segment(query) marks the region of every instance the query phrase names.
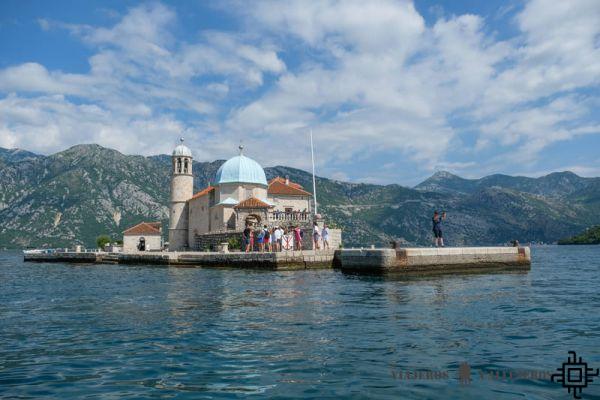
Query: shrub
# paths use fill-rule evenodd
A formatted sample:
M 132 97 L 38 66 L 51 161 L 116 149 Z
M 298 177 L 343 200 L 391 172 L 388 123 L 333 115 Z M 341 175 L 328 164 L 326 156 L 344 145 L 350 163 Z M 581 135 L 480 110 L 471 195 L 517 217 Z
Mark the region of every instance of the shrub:
M 102 249 L 104 248 L 104 246 L 111 243 L 111 239 L 110 236 L 106 235 L 101 235 L 96 238 L 96 242 L 97 248 Z
M 241 241 L 239 237 L 235 236 L 230 238 L 229 237 L 228 244 L 229 249 L 241 249 Z

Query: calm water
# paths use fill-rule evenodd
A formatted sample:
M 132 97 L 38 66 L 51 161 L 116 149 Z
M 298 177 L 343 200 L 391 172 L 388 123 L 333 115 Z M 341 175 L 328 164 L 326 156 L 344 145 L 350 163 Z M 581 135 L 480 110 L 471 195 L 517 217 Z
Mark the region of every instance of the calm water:
M 43 398 L 359 398 L 540 398 L 572 399 L 561 386 L 542 379 L 481 379 L 479 372 L 495 370 L 555 370 L 566 359 L 568 350 L 575 350 L 595 367 L 600 367 L 600 247 L 550 247 L 533 249 L 533 268 L 528 274 L 505 274 L 444 276 L 405 280 L 388 278 L 349 276 L 336 271 L 275 272 L 118 266 L 82 266 L 55 264 L 24 264 L 19 253 L 0 253 L 0 397 Z M 400 379 L 399 374 L 414 370 L 447 372 L 443 379 Z M 471 365 L 472 383 L 460 384 L 457 372 L 462 361 Z M 585 399 L 600 399 L 600 377 L 582 393 Z

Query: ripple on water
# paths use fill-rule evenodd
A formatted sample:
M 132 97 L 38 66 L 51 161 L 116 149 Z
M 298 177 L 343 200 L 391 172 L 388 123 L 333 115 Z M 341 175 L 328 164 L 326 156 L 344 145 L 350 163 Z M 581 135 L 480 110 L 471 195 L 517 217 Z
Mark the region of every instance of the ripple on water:
M 233 397 L 356 398 L 557 398 L 566 394 L 561 387 L 544 380 L 481 380 L 479 373 L 522 369 L 555 370 L 566 357 L 568 350 L 575 350 L 593 365 L 600 366 L 600 314 L 597 307 L 600 267 L 597 247 L 533 248 L 533 267 L 529 274 L 462 275 L 404 279 L 347 275 L 332 271 L 280 272 L 104 266 L 80 266 L 53 264 L 22 264 L 19 253 L 0 253 L 0 338 L 0 396 L 31 398 L 229 398 Z M 448 379 L 398 379 L 398 371 L 447 371 Z M 470 363 L 473 379 L 470 385 L 461 385 L 456 376 L 462 362 Z M 600 398 L 596 382 L 585 391 L 585 398 Z

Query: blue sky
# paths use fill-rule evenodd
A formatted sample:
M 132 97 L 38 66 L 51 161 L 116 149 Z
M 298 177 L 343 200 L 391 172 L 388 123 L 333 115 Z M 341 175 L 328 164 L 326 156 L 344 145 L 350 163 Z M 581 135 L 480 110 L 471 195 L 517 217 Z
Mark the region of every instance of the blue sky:
M 306 169 L 310 168 L 309 129 L 314 132 L 318 174 L 343 180 L 413 185 L 441 168 L 469 178 L 498 173 L 538 176 L 552 171 L 571 170 L 583 176 L 600 176 L 600 4 L 597 0 L 471 1 L 287 1 L 161 1 L 4 1 L 0 2 L 0 147 L 20 147 L 46 155 L 80 143 L 97 143 L 130 154 L 168 154 L 182 135 L 199 162 L 233 156 L 241 140 L 247 148 L 246 153 L 265 165 L 288 165 Z

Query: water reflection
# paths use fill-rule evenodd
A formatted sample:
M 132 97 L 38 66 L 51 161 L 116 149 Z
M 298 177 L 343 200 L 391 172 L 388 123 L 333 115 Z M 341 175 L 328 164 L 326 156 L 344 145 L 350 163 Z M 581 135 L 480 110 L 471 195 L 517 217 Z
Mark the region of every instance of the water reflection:
M 554 369 L 569 349 L 575 348 L 592 364 L 600 366 L 600 321 L 597 308 L 600 262 L 592 249 L 545 249 L 535 253 L 531 273 L 420 276 L 356 276 L 333 271 L 292 271 L 288 272 L 118 266 L 24 265 L 16 254 L 0 253 L 0 338 L 0 394 L 7 397 L 54 398 L 110 397 L 153 398 L 224 398 L 254 394 L 260 397 L 331 398 L 371 397 L 386 398 L 468 398 L 557 397 L 564 393 L 547 382 L 534 381 L 504 382 L 475 382 L 468 388 L 461 387 L 454 377 L 460 361 L 469 361 L 474 372 L 491 368 Z M 399 381 L 391 375 L 392 368 L 412 370 L 449 370 L 450 381 Z M 572 280 L 572 270 L 577 269 L 578 282 Z M 583 394 L 591 398 L 596 394 L 591 390 Z

